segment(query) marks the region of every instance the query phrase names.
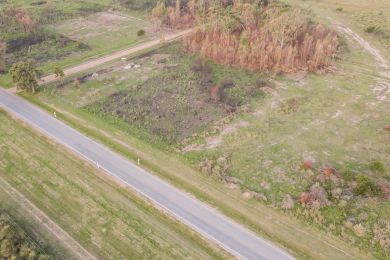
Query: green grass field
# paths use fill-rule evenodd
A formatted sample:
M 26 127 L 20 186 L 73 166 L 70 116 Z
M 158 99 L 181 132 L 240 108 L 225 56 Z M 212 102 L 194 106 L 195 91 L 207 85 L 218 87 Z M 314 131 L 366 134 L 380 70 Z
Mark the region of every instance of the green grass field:
M 1 124 L 0 129 L 0 176 L 18 190 L 86 248 L 95 255 L 104 259 L 113 258 L 173 258 L 177 259 L 190 258 L 215 259 L 228 257 L 225 253 L 209 244 L 187 228 L 166 216 L 151 205 L 134 195 L 128 190 L 119 186 L 107 178 L 93 167 L 67 151 L 61 146 L 53 143 L 30 129 L 13 120 L 2 111 L 0 115 Z
M 390 60 L 390 14 L 388 11 L 390 8 L 390 2 L 386 0 L 375 0 L 371 1 L 361 0 L 324 0 L 316 1 L 310 0 L 306 1 L 288 0 L 288 2 L 301 5 L 310 8 L 323 17 L 332 17 L 338 20 L 346 23 L 364 37 L 374 43 L 377 48 L 381 48 L 383 54 L 387 56 Z

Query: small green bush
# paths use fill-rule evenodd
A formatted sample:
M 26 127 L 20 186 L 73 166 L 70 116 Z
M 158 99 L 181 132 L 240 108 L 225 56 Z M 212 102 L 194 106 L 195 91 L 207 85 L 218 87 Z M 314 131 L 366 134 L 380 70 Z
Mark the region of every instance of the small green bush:
M 343 11 L 343 8 L 336 8 L 336 11 L 341 12 Z
M 341 174 L 344 180 L 348 181 L 352 181 L 354 177 L 354 173 L 353 172 L 351 169 L 346 169 L 342 171 Z
M 367 33 L 372 33 L 376 31 L 376 27 L 374 26 L 370 26 L 366 28 L 365 31 Z
M 140 37 L 145 35 L 145 31 L 143 29 L 139 29 L 141 30 L 138 30 L 137 35 L 138 36 Z
M 376 161 L 372 161 L 369 165 L 369 169 L 373 172 L 378 173 L 385 173 L 385 168 L 382 162 L 380 161 L 374 160 Z
M 357 195 L 377 195 L 380 193 L 380 189 L 374 182 L 371 178 L 365 175 L 360 174 L 360 175 L 357 176 L 356 181 L 357 185 L 355 189 L 354 188 L 354 193 Z

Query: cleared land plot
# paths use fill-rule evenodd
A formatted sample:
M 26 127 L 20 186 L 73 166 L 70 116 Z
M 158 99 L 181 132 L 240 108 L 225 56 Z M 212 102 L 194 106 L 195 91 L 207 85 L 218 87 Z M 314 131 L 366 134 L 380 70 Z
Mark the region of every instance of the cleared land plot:
M 86 60 L 94 57 L 98 57 L 149 39 L 155 36 L 144 10 L 140 11 L 135 11 L 123 1 L 108 1 L 96 3 L 92 1 L 70 1 L 40 2 L 36 5 L 25 1 L 16 3 L 0 2 L 0 10 L 5 10 L 2 14 L 2 25 L 0 31 L 0 39 L 6 43 L 6 71 L 14 63 L 28 58 L 33 59 L 41 66 L 45 73 L 52 73 L 53 68 L 58 66 L 63 68 Z M 31 23 L 28 28 L 20 22 L 15 14 L 22 11 Z M 0 79 L 0 84 L 10 86 L 11 84 L 9 76 L 3 74 Z M 144 34 L 138 36 L 138 30 L 144 30 Z
M 106 179 L 103 174 L 57 145 L 40 136 L 9 118 L 5 113 L 1 111 L 0 116 L 1 123 L 0 128 L 0 175 L 15 187 L 93 254 L 102 258 L 200 258 L 204 259 L 228 257 L 223 252 L 206 244 L 203 240 L 182 225 L 175 222 L 127 190 Z
M 82 42 L 93 48 L 107 48 L 107 45 L 111 45 L 111 48 L 115 48 L 115 45 L 119 45 L 130 44 L 137 41 L 139 37 L 137 35 L 138 30 L 144 29 L 146 34 L 152 33 L 149 22 L 136 17 L 133 17 L 118 13 L 105 12 L 101 12 L 96 14 L 85 17 L 81 17 L 69 20 L 53 26 L 53 30 L 62 34 L 76 41 Z
M 260 98 L 266 94 L 262 89 L 266 85 L 261 76 L 240 71 L 234 74 L 234 81 L 230 76 L 232 71 L 224 70 L 219 66 L 211 64 L 203 64 L 191 56 L 186 55 L 178 44 L 155 51 L 134 59 L 122 61 L 98 71 L 96 73 L 80 79 L 83 83 L 76 90 L 72 82 L 55 88 L 51 87 L 44 89 L 45 94 L 55 95 L 72 105 L 75 109 L 83 109 L 104 118 L 118 121 L 125 129 L 152 139 L 168 143 L 176 143 L 188 138 L 206 128 L 212 123 L 225 117 L 234 112 L 243 104 L 254 98 Z
M 96 56 L 101 56 L 116 50 L 122 49 L 143 41 L 156 37 L 156 35 L 146 17 L 142 17 L 131 16 L 125 13 L 113 12 L 98 12 L 100 13 L 91 14 L 87 16 L 66 20 L 47 27 L 52 31 L 58 33 L 83 45 L 87 46 L 91 49 L 83 54 L 75 55 L 59 62 L 55 64 L 63 67 Z M 138 36 L 137 34 L 139 30 L 143 30 L 146 34 Z M 49 67 L 53 67 L 53 65 L 49 65 Z

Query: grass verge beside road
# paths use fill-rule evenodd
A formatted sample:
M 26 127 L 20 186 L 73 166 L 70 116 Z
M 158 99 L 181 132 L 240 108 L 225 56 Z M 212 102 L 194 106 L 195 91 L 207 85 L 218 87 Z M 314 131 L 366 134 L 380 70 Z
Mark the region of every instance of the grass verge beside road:
M 240 189 L 230 189 L 216 179 L 206 176 L 195 170 L 175 154 L 157 149 L 150 144 L 137 138 L 120 131 L 105 121 L 81 110 L 63 110 L 58 107 L 43 103 L 30 95 L 22 94 L 27 99 L 50 113 L 56 111 L 58 118 L 86 135 L 102 143 L 113 150 L 135 162 L 140 158 L 141 166 L 168 181 L 174 185 L 194 195 L 199 199 L 215 207 L 223 213 L 252 230 L 263 237 L 280 245 L 302 259 L 325 259 L 329 258 L 340 259 L 355 257 L 360 258 L 367 258 L 366 253 L 348 245 L 343 241 L 331 235 L 317 229 L 308 226 L 303 223 L 280 212 L 272 209 L 254 200 L 247 200 L 243 198 Z M 318 248 L 313 251 L 313 247 Z
M 207 242 L 183 225 L 169 218 L 151 205 L 109 179 L 103 174 L 87 163 L 72 154 L 59 145 L 53 143 L 46 138 L 13 120 L 5 112 L 0 111 L 0 168 L 1 177 L 18 190 L 95 256 L 105 259 L 112 258 L 153 258 L 157 257 L 181 259 L 186 258 L 196 258 L 207 259 L 230 258 L 225 252 Z

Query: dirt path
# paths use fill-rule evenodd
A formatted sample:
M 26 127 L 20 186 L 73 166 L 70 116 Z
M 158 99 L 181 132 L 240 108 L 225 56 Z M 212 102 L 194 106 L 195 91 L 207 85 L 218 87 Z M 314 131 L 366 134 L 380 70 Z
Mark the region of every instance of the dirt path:
M 65 77 L 71 75 L 96 67 L 108 62 L 128 56 L 135 53 L 155 46 L 164 42 L 170 42 L 178 39 L 192 31 L 192 29 L 188 29 L 181 31 L 167 34 L 158 39 L 154 39 L 150 41 L 133 46 L 124 50 L 118 51 L 103 57 L 99 58 L 65 69 L 64 68 L 64 73 Z M 39 84 L 42 85 L 58 80 L 53 74 L 41 78 Z M 18 93 L 17 89 L 15 87 L 7 90 L 12 93 Z
M 0 177 L 0 189 L 6 193 L 21 205 L 24 211 L 36 221 L 40 223 L 45 228 L 63 244 L 77 259 L 97 259 L 86 250 L 75 240 L 60 227 L 54 222 L 43 212 L 39 209 L 31 202 L 26 198 L 18 191 L 11 186 L 10 184 Z
M 387 94 L 390 93 L 390 66 L 388 62 L 385 57 L 381 54 L 379 50 L 372 46 L 369 42 L 365 40 L 349 28 L 341 23 L 333 19 L 328 17 L 332 22 L 336 29 L 341 33 L 350 37 L 357 42 L 369 53 L 374 57 L 378 64 L 378 68 L 380 76 L 376 86 L 375 86 L 373 90 L 376 95 L 378 102 L 387 101 Z M 337 118 L 343 113 L 342 108 L 352 103 L 356 102 L 359 98 L 359 96 L 351 96 L 351 98 L 340 107 L 332 116 L 326 119 L 322 120 L 317 120 L 307 125 L 300 131 L 295 134 L 271 144 L 272 146 L 281 144 L 294 139 L 306 132 L 306 130 L 312 127 L 328 123 L 332 120 Z
M 67 76 L 81 72 L 98 66 L 111 61 L 124 57 L 142 50 L 150 48 L 159 44 L 163 42 L 168 42 L 173 41 L 192 31 L 192 29 L 188 29 L 183 31 L 172 33 L 165 35 L 161 38 L 156 39 L 143 43 L 137 45 L 124 50 L 118 51 L 103 57 L 83 63 L 79 65 L 63 70 L 66 77 Z M 52 74 L 42 78 L 40 84 L 44 84 L 52 82 L 58 79 Z
M 378 82 L 376 87 L 373 89 L 379 102 L 386 101 L 387 99 L 387 95 L 390 91 L 390 67 L 389 63 L 386 59 L 380 52 L 379 50 L 372 46 L 369 42 L 365 40 L 349 28 L 337 21 L 330 18 L 333 24 L 339 32 L 350 37 L 358 43 L 369 53 L 374 57 L 378 64 L 379 73 L 381 77 Z

